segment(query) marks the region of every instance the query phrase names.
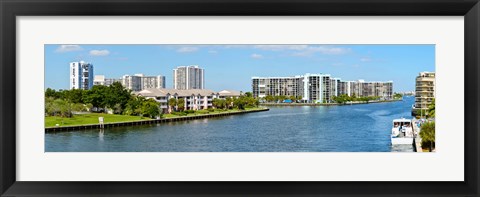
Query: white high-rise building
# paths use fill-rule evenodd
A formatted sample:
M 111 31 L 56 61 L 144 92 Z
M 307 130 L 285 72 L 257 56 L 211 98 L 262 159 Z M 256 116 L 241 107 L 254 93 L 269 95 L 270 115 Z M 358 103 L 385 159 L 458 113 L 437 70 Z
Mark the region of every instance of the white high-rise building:
M 204 89 L 204 83 L 205 85 L 204 78 L 204 69 L 201 68 L 197 65 L 192 65 L 190 66 L 180 66 L 175 69 L 173 69 L 173 88 L 176 89 L 180 90 L 197 89 Z
M 343 81 L 339 78 L 334 78 L 327 74 L 314 74 L 306 73 L 305 75 L 301 75 L 289 77 L 252 77 L 252 92 L 254 97 L 266 97 L 267 95 L 276 96 L 288 96 L 301 97 L 305 102 L 326 103 L 334 102 L 332 97 L 344 94 L 350 96 L 364 97 L 377 96 L 383 99 L 392 99 L 393 81 L 379 82 L 367 82 L 363 80 L 353 81 Z
M 165 76 L 160 75 L 156 76 L 146 76 L 143 74 L 137 74 L 133 75 L 124 75 L 122 79 L 122 83 L 125 88 L 135 91 L 138 91 L 151 88 L 165 88 L 166 84 L 165 83 Z
M 107 78 L 106 79 L 104 75 L 95 75 L 94 78 L 94 84 L 92 85 L 100 85 L 107 86 L 111 85 L 116 82 L 118 82 L 122 83 L 123 79 Z
M 122 83 L 124 87 L 133 91 L 140 91 L 142 88 L 142 83 L 141 85 L 142 79 L 141 81 L 142 77 L 143 76 L 139 76 L 138 74 L 134 75 L 124 75 L 122 78 Z
M 428 72 L 424 71 L 426 72 L 420 72 L 415 81 L 416 82 L 415 91 L 415 103 L 413 107 L 413 114 L 420 115 L 425 115 L 426 111 L 435 98 L 435 72 Z
M 89 63 L 83 62 L 85 61 L 82 61 L 78 62 L 71 62 L 70 65 L 70 89 L 82 89 L 87 90 L 93 87 L 94 75 L 93 65 Z

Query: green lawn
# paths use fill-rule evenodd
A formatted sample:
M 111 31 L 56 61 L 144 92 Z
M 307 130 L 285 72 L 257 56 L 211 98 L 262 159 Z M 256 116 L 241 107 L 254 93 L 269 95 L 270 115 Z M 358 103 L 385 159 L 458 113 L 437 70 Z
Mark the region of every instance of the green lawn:
M 142 120 L 147 120 L 151 118 L 137 116 L 119 115 L 111 114 L 93 113 L 85 114 L 75 115 L 71 118 L 62 118 L 57 116 L 53 117 L 54 116 L 45 117 L 45 127 L 54 127 L 57 123 L 60 126 L 70 126 L 92 124 L 99 124 L 98 117 L 104 117 L 104 123 L 124 122 Z M 208 114 L 216 114 L 243 111 L 238 109 L 224 110 L 220 109 L 216 109 L 212 113 L 207 110 L 199 110 L 194 113 L 187 114 L 187 116 L 192 116 Z M 164 114 L 163 118 L 186 117 L 182 116 L 170 114 Z M 246 108 L 244 111 L 263 109 L 264 108 Z
M 52 127 L 56 125 L 57 124 L 59 124 L 59 126 L 72 126 L 77 125 L 94 124 L 98 124 L 99 122 L 98 117 L 104 117 L 104 123 L 123 122 L 130 121 L 143 120 L 147 120 L 151 118 L 136 116 L 120 115 L 108 114 L 94 113 L 90 113 L 92 114 L 87 114 L 75 115 L 71 118 L 65 118 L 49 116 L 50 117 L 45 117 L 45 127 Z

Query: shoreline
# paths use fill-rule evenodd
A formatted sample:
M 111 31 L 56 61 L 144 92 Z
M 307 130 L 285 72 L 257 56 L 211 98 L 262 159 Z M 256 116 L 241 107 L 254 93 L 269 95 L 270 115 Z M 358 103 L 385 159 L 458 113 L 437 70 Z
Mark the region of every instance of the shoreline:
M 174 122 L 190 120 L 217 117 L 227 116 L 239 114 L 258 112 L 269 111 L 268 107 L 263 109 L 259 109 L 242 111 L 234 112 L 229 112 L 214 114 L 206 114 L 189 116 L 175 117 L 156 119 L 143 120 L 133 121 L 121 122 L 107 123 L 103 124 L 103 129 L 104 128 L 118 127 L 125 126 L 145 125 L 154 124 L 158 124 L 170 122 Z M 45 133 L 55 132 L 60 131 L 65 131 L 93 129 L 102 129 L 102 124 L 86 124 L 84 125 L 61 126 L 57 127 L 45 127 Z
M 363 104 L 382 103 L 393 102 L 404 101 L 402 100 L 386 100 L 382 101 L 370 101 L 366 102 L 362 101 L 359 102 L 342 104 L 338 103 L 260 103 L 260 106 L 335 106 L 354 105 Z

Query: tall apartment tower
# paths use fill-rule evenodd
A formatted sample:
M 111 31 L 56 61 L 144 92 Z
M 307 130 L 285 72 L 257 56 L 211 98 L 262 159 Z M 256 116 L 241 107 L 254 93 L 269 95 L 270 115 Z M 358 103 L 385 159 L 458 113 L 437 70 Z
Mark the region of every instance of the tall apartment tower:
M 132 90 L 133 91 L 138 91 L 150 88 L 166 88 L 165 80 L 165 76 L 160 75 L 156 76 L 146 76 L 143 74 L 137 74 L 133 75 L 124 75 L 122 78 L 122 85 L 128 89 Z
M 329 103 L 334 102 L 332 97 L 344 94 L 350 96 L 364 97 L 371 96 L 377 96 L 383 99 L 392 99 L 393 81 L 379 82 L 365 82 L 364 80 L 352 81 L 343 81 L 339 78 L 334 78 L 327 74 L 314 74 L 306 73 L 305 75 L 301 75 L 290 77 L 252 77 L 252 92 L 254 97 L 264 97 L 268 95 L 275 96 L 293 96 L 297 97 L 301 96 L 303 100 L 307 102 L 324 103 Z
M 82 89 L 87 90 L 93 87 L 94 75 L 93 65 L 89 63 L 83 62 L 85 61 L 82 61 L 78 62 L 71 62 L 70 65 L 70 89 Z
M 204 89 L 204 69 L 203 69 L 196 65 L 193 65 L 189 66 L 180 66 L 175 69 L 173 69 L 173 88 L 176 89 L 182 90 L 193 89 Z
M 415 110 L 424 110 L 428 109 L 428 107 L 432 102 L 435 97 L 435 72 L 421 72 L 416 78 L 415 95 L 414 114 L 417 113 L 422 113 L 417 111 Z
M 161 88 L 165 89 L 166 87 L 166 77 L 161 75 L 158 75 L 156 78 L 157 88 Z
M 122 84 L 124 87 L 133 91 L 138 91 L 142 90 L 142 76 L 144 76 L 140 74 L 136 74 L 134 75 L 124 75 L 122 78 Z

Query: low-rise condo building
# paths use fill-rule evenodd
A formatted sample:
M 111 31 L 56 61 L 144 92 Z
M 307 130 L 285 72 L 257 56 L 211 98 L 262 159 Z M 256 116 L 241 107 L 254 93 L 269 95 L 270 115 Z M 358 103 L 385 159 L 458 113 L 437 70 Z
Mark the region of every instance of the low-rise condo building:
M 241 92 L 229 90 L 224 90 L 217 93 L 211 90 L 205 89 L 192 89 L 188 90 L 168 89 L 148 88 L 134 93 L 137 95 L 145 97 L 145 98 L 149 99 L 151 98 L 160 103 L 161 108 L 163 111 L 163 113 L 169 113 L 174 110 L 178 109 L 178 105 L 173 109 L 169 104 L 169 100 L 173 98 L 178 100 L 179 99 L 183 99 L 185 102 L 184 106 L 184 110 L 199 110 L 204 109 L 213 108 L 212 103 L 213 99 L 218 98 L 223 99 L 229 97 L 237 97 L 241 95 Z
M 415 103 L 413 107 L 412 112 L 414 115 L 424 115 L 426 110 L 428 109 L 428 107 L 432 102 L 435 97 L 435 72 L 422 72 L 416 77 L 415 94 Z
M 381 82 L 366 82 L 362 80 L 354 81 L 343 81 L 339 78 L 334 78 L 327 74 L 308 74 L 289 77 L 252 77 L 252 92 L 254 97 L 264 97 L 268 95 L 277 96 L 290 96 L 301 97 L 305 102 L 324 103 L 329 103 L 333 102 L 333 97 L 345 94 L 349 96 L 365 97 L 370 96 L 377 96 L 383 99 L 392 99 L 393 89 L 393 81 Z

